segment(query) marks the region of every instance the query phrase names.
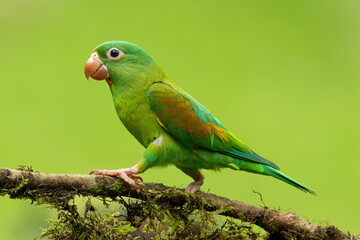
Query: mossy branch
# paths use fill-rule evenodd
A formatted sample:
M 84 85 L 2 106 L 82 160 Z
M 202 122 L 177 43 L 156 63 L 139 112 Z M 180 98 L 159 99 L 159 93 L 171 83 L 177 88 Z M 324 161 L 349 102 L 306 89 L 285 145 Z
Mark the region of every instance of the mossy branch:
M 279 211 L 265 207 L 260 207 L 241 202 L 236 200 L 232 200 L 209 193 L 199 193 L 195 194 L 185 193 L 183 189 L 171 188 L 161 184 L 151 183 L 145 183 L 146 190 L 136 191 L 131 189 L 128 185 L 120 179 L 103 176 L 80 175 L 70 174 L 52 174 L 29 171 L 0 168 L 0 195 L 8 194 L 12 198 L 29 199 L 36 201 L 43 198 L 47 203 L 65 201 L 76 195 L 89 196 L 108 198 L 115 198 L 119 196 L 124 196 L 147 201 L 152 201 L 158 204 L 165 203 L 178 207 L 182 207 L 189 204 L 201 207 L 207 211 L 212 212 L 218 211 L 219 214 L 237 219 L 254 224 L 259 226 L 269 233 L 269 239 L 358 239 L 356 235 L 351 236 L 349 233 L 344 233 L 333 226 L 318 226 L 302 220 L 294 214 L 290 213 L 282 213 Z

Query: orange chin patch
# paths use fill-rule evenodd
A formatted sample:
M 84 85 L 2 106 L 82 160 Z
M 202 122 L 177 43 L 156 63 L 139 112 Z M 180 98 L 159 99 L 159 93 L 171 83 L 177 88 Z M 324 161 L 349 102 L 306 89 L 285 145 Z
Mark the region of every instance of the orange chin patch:
M 110 87 L 114 84 L 113 83 L 110 78 L 106 78 L 106 81 Z

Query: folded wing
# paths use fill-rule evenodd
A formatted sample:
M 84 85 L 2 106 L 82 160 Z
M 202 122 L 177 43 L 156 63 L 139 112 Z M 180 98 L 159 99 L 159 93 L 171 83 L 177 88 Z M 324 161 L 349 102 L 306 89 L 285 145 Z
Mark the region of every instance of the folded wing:
M 181 143 L 189 147 L 204 148 L 212 151 L 216 151 L 239 159 L 267 165 L 277 169 L 279 169 L 275 164 L 270 161 L 263 158 L 255 153 L 239 140 L 218 121 L 205 107 L 183 91 L 170 83 L 164 83 L 160 82 L 154 84 L 149 88 L 147 96 L 148 101 L 151 108 L 158 120 L 160 125 Z

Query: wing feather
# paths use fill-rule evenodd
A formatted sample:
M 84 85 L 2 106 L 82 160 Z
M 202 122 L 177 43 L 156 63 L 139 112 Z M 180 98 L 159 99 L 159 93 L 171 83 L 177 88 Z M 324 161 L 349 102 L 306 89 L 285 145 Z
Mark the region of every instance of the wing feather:
M 147 98 L 150 106 L 157 118 L 160 125 L 181 143 L 189 147 L 199 147 L 214 151 L 220 152 L 227 155 L 244 160 L 268 165 L 278 169 L 276 165 L 270 161 L 263 158 L 256 154 L 230 132 L 202 105 L 179 88 L 170 83 L 154 83 L 148 90 Z

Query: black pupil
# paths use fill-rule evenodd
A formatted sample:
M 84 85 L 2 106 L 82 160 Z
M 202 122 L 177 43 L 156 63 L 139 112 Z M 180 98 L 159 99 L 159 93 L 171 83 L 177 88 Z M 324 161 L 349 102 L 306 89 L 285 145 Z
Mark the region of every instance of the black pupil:
M 115 49 L 112 49 L 110 53 L 111 57 L 114 57 L 115 58 L 119 56 L 119 51 Z

